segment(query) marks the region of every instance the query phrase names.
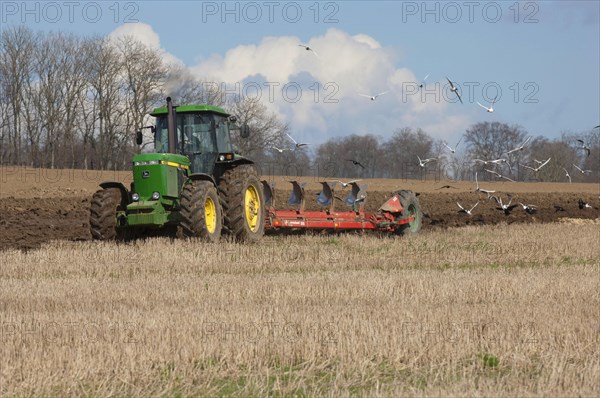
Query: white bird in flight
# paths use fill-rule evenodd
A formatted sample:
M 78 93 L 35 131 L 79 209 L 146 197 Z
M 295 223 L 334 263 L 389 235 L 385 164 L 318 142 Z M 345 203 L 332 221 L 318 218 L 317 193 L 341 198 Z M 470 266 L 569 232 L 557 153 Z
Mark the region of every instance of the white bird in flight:
M 430 158 L 422 160 L 421 159 L 417 154 L 417 157 L 419 161 L 419 165 L 422 169 L 423 168 L 425 167 L 427 163 L 434 161 L 438 161 L 437 160 L 436 158 Z
M 571 177 L 567 170 L 563 167 L 564 172 L 565 170 L 566 176 L 567 178 L 568 176 L 569 182 L 570 184 L 572 181 Z
M 461 210 L 457 211 L 460 212 L 462 212 L 468 214 L 466 215 L 472 216 L 472 210 L 479 204 L 479 200 L 476 204 L 469 209 L 468 210 L 462 207 L 462 205 L 458 202 L 456 202 L 458 206 Z
M 591 174 L 592 170 L 583 170 L 579 167 L 577 165 L 573 164 L 573 166 L 577 169 L 583 174 Z
M 589 157 L 591 152 L 591 148 L 587 145 L 586 145 L 584 141 L 580 139 L 577 139 L 578 142 L 582 144 L 581 145 L 579 148 L 585 150 L 587 154 L 588 158 Z
M 509 151 L 506 153 L 508 154 L 521 150 L 523 150 L 525 145 L 528 143 L 531 138 L 531 136 L 527 138 L 521 145 L 516 148 Z
M 478 175 L 476 171 L 475 177 L 476 181 L 476 187 L 475 191 L 478 192 L 482 192 L 487 194 L 489 200 L 491 194 L 497 192 L 494 190 L 489 190 L 481 189 L 479 185 L 477 175 Z
M 452 154 L 454 154 L 456 151 L 456 149 L 461 141 L 463 137 L 461 135 L 461 137 L 457 143 L 454 148 L 451 148 L 451 147 L 447 145 L 448 144 L 444 142 L 444 145 L 449 149 Z
M 492 170 L 486 169 L 484 170 L 488 172 L 489 172 L 495 175 L 499 178 L 501 179 L 505 179 L 512 182 L 516 182 L 515 181 L 505 176 L 504 176 L 497 172 Z
M 343 189 L 347 187 L 353 183 L 358 182 L 363 180 L 359 179 L 354 179 L 356 180 L 347 181 L 349 182 L 344 182 L 340 180 L 333 180 L 340 183 Z
M 315 55 L 316 56 L 318 57 L 318 55 L 316 51 L 312 48 L 309 46 L 305 44 L 298 44 L 298 46 L 300 46 L 304 48 L 305 48 L 306 51 L 312 51 Z
M 535 205 L 527 204 L 527 205 L 520 202 L 518 202 L 526 213 L 530 214 L 534 214 L 537 210 L 537 208 Z
M 287 136 L 294 142 L 295 146 L 298 149 L 302 149 L 300 148 L 310 145 L 307 143 L 299 143 L 292 137 L 288 134 L 286 133 Z
M 484 108 L 489 113 L 493 113 L 494 111 L 493 106 L 496 101 L 497 97 L 495 97 L 491 103 L 489 108 L 485 106 L 478 102 L 477 103 L 480 107 Z
M 536 168 L 532 168 L 532 167 L 521 164 L 520 165 L 525 168 L 529 169 L 535 172 L 536 173 L 549 162 L 551 158 L 548 158 L 547 160 L 542 163 Z
M 383 92 L 373 96 L 365 94 L 363 94 L 359 93 L 359 95 L 366 97 L 373 101 L 380 96 L 385 94 L 389 92 L 388 91 L 384 91 L 386 92 Z
M 273 146 L 272 147 L 273 149 L 280 153 L 282 153 L 287 150 L 289 149 L 286 148 L 280 149 L 280 148 Z
M 458 89 L 448 77 L 446 77 L 446 78 L 450 85 L 450 90 L 456 94 L 462 105 L 463 102 L 458 91 Z

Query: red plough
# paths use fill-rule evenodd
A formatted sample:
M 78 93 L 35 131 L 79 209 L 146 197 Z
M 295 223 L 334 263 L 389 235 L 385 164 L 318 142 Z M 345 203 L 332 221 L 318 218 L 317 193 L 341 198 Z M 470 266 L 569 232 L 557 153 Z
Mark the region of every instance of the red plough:
M 293 188 L 288 200 L 288 204 L 295 209 L 289 210 L 277 210 L 275 204 L 274 187 L 266 181 L 262 181 L 266 207 L 266 219 L 265 230 L 298 230 L 307 229 L 336 231 L 341 230 L 374 230 L 400 234 L 415 234 L 420 231 L 422 215 L 417 195 L 411 191 L 401 190 L 393 193 L 391 198 L 386 201 L 376 212 L 366 212 L 364 208 L 367 199 L 366 186 L 360 186 L 355 182 L 345 184 L 351 186 L 352 191 L 343 201 L 350 211 L 335 211 L 336 199 L 343 200 L 335 195 L 335 183 L 327 182 L 320 183 L 324 186 L 316 199 L 318 205 L 322 207 L 322 211 L 305 211 L 304 185 L 295 181 L 291 181 Z

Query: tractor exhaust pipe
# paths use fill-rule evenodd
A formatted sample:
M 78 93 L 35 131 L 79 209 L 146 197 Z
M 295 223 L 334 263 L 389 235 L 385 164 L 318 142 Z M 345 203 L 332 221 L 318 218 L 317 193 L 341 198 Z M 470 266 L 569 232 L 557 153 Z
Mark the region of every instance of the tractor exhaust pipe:
M 172 104 L 171 97 L 166 97 L 167 105 L 167 110 L 168 112 L 167 117 L 168 139 L 168 153 L 177 153 L 177 145 L 176 128 L 175 124 L 176 120 L 176 112 L 175 108 Z

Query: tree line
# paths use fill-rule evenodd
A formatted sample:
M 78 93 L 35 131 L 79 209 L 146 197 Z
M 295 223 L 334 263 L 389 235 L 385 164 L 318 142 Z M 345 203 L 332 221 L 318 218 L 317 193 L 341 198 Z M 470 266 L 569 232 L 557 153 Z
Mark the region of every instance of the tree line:
M 485 169 L 496 169 L 507 165 L 486 165 L 474 159 L 491 160 L 506 157 L 510 166 L 501 174 L 524 180 L 565 181 L 565 169 L 569 170 L 574 181 L 600 181 L 600 149 L 598 129 L 580 134 L 564 133 L 560 139 L 551 140 L 542 136 L 534 136 L 522 150 L 506 155 L 531 135 L 521 127 L 497 123 L 477 123 L 466 130 L 455 153 L 451 153 L 446 145 L 455 145 L 434 138 L 421 128 L 399 127 L 387 139 L 372 135 L 335 137 L 320 145 L 304 150 L 293 150 L 287 134 L 291 134 L 291 127 L 259 101 L 224 93 L 218 86 L 196 78 L 182 65 L 166 62 L 160 50 L 149 47 L 131 37 L 112 38 L 99 36 L 83 37 L 60 32 L 37 33 L 26 27 L 3 29 L 0 41 L 0 164 L 50 168 L 129 169 L 133 154 L 153 150 L 150 136 L 141 147 L 134 144 L 135 131 L 149 123 L 148 113 L 155 107 L 164 105 L 164 100 L 169 94 L 177 104 L 200 103 L 221 106 L 251 128 L 250 138 L 243 139 L 234 133 L 231 139 L 239 152 L 252 158 L 261 166 L 263 174 L 350 178 L 445 178 L 470 179 L 475 171 L 489 177 Z M 536 174 L 520 166 L 534 164 L 550 157 L 554 160 Z M 589 156 L 580 148 L 577 139 L 581 139 L 592 148 Z M 417 156 L 422 159 L 435 158 L 434 162 L 420 168 Z M 579 175 L 572 164 L 593 172 Z

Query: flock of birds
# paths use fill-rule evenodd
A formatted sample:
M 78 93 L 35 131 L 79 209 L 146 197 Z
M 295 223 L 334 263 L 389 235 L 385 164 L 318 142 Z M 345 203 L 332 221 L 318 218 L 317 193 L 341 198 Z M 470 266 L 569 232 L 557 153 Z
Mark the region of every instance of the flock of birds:
M 505 203 L 500 195 L 495 190 L 485 189 L 481 188 L 478 181 L 477 173 L 475 173 L 475 178 L 476 186 L 474 192 L 483 193 L 487 195 L 487 200 L 494 200 L 497 204 L 496 209 L 502 212 L 506 215 L 509 215 L 516 208 L 520 206 L 524 212 L 530 215 L 536 214 L 538 210 L 538 206 L 531 204 L 527 204 L 520 202 L 513 203 L 513 195 L 509 193 L 506 194 L 509 203 Z M 469 216 L 473 216 L 473 210 L 480 204 L 481 200 L 478 200 L 474 205 L 469 208 L 462 205 L 457 201 L 456 203 L 459 209 L 457 213 L 463 213 Z M 589 209 L 593 208 L 592 206 L 580 198 L 578 201 L 578 205 L 579 209 Z M 561 206 L 554 205 L 555 212 L 567 211 Z M 447 185 L 437 189 L 448 188 L 457 188 Z
M 485 160 L 476 158 L 472 161 L 486 166 L 507 165 L 512 174 L 513 165 L 508 161 L 508 156 L 503 158 Z M 536 175 L 540 170 L 550 162 L 551 158 L 543 160 L 532 159 L 535 165 L 526 165 L 518 162 L 518 164 L 525 169 L 531 170 Z M 510 155 L 516 152 L 523 151 L 527 144 L 528 144 L 532 137 L 528 136 L 523 143 L 505 153 L 506 155 Z M 438 161 L 438 158 L 430 158 L 422 159 L 417 154 L 418 166 L 421 168 L 425 168 L 429 163 Z M 508 181 L 515 182 L 516 181 L 509 177 L 489 168 L 484 168 L 484 170 L 495 176 L 499 179 L 503 179 Z M 576 139 L 579 145 L 576 149 L 584 150 L 588 158 L 591 152 L 590 146 L 580 139 Z M 449 146 L 447 142 L 443 142 L 443 145 L 448 149 L 451 154 L 455 154 L 458 146 L 462 140 L 462 136 L 454 147 Z M 584 175 L 588 175 L 592 173 L 592 170 L 579 168 L 581 167 L 573 163 L 573 167 L 579 172 Z M 570 184 L 572 179 L 567 169 L 562 167 Z M 594 129 L 600 127 L 600 126 L 596 126 Z
M 512 174 L 512 166 L 507 158 L 500 158 L 491 160 L 473 159 L 474 162 L 482 163 L 485 166 L 507 165 Z M 292 148 L 280 148 L 273 146 L 271 148 L 280 153 L 293 149 L 297 150 L 305 148 L 311 144 L 296 141 L 292 136 L 286 133 L 293 144 Z M 536 164 L 532 166 L 519 163 L 520 166 L 531 171 L 536 174 L 545 166 L 550 162 L 551 158 L 542 161 L 533 159 Z M 458 87 L 451 79 L 446 76 L 451 92 L 463 103 Z M 489 168 L 483 169 L 501 180 L 516 182 L 509 177 Z M 417 154 L 418 166 L 423 169 L 431 162 L 439 161 L 436 157 L 431 158 L 421 159 Z M 510 155 L 516 152 L 522 151 L 532 138 L 530 135 L 524 142 L 515 148 L 506 152 L 506 155 Z M 578 149 L 585 151 L 586 154 L 589 158 L 591 151 L 590 145 L 585 143 L 582 139 L 576 139 L 579 143 Z M 497 97 L 486 106 L 478 102 L 476 103 L 488 113 L 493 113 Z M 388 93 L 390 91 L 385 91 L 374 95 L 358 93 L 360 95 L 374 101 L 379 97 Z M 458 146 L 462 140 L 462 136 L 454 147 L 450 147 L 447 142 L 443 143 L 451 154 L 455 154 Z M 315 49 L 306 44 L 301 43 L 297 45 L 319 57 Z M 592 174 L 592 170 L 584 170 L 575 164 L 573 165 L 577 171 L 584 175 Z M 350 161 L 356 166 L 365 169 L 365 166 L 358 161 L 353 159 L 346 159 L 346 161 Z M 431 74 L 427 74 L 420 83 L 418 87 L 423 88 L 427 79 Z M 565 172 L 565 176 L 571 184 L 572 179 L 567 169 L 562 167 Z M 600 125 L 593 128 L 600 128 Z

